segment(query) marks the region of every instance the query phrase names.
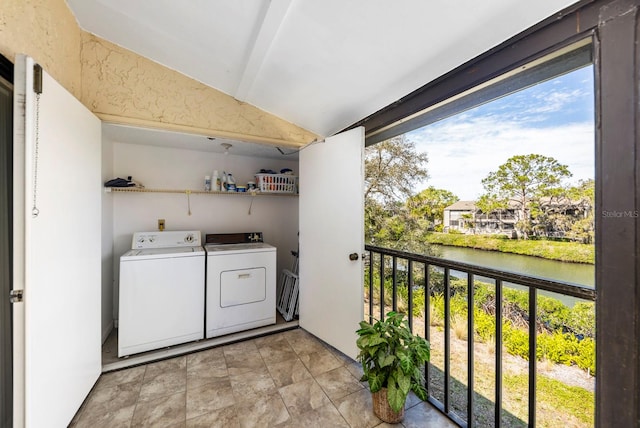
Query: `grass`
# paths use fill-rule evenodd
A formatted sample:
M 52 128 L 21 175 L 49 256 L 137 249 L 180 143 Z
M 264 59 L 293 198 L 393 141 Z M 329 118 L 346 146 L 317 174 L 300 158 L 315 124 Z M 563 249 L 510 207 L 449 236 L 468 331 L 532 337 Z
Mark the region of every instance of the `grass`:
M 538 374 L 536 386 L 536 412 L 538 416 L 539 425 L 544 427 L 567 426 L 594 426 L 594 410 L 595 394 L 582 388 L 567 385 L 557 380 Z M 525 373 L 515 375 L 505 375 L 503 379 L 503 387 L 512 393 L 516 393 L 520 396 L 525 397 L 528 389 L 528 377 Z M 526 421 L 527 407 L 526 401 L 514 406 L 515 413 L 522 419 Z
M 520 240 L 506 239 L 488 236 L 478 235 L 474 235 L 454 234 L 433 232 L 428 234 L 426 239 L 428 243 L 503 252 L 531 256 L 560 261 L 590 264 L 594 264 L 595 258 L 595 245 L 570 242 L 565 242 L 542 240 Z

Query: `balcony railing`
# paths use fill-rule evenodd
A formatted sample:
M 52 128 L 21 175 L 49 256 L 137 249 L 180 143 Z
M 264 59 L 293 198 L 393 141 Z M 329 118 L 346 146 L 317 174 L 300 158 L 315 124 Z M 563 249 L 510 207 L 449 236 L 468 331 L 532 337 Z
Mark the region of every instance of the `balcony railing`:
M 424 324 L 424 337 L 432 343 L 432 360 L 425 368 L 426 387 L 429 394 L 429 401 L 459 426 L 470 427 L 478 425 L 498 427 L 516 425 L 536 427 L 537 343 L 537 334 L 540 328 L 537 305 L 539 292 L 570 299 L 594 302 L 596 298 L 596 290 L 575 284 L 564 283 L 422 255 L 367 245 L 368 259 L 366 269 L 365 294 L 368 294 L 368 316 L 371 323 L 374 318 L 383 319 L 389 310 L 399 311 L 407 314 L 409 325 L 416 335 L 416 323 Z M 503 407 L 503 328 L 507 317 L 503 312 L 504 292 L 512 293 L 514 287 L 519 289 L 528 305 L 528 312 L 522 315 L 528 326 L 528 350 L 524 351 L 528 360 L 528 409 L 525 416 L 514 417 Z M 490 345 L 495 356 L 493 367 L 495 372 L 493 397 L 487 398 L 474 389 L 474 354 L 476 350 L 476 330 L 474 296 L 479 284 L 486 286 L 487 282 L 491 284 L 491 292 L 495 294 L 495 308 L 490 308 L 495 322 L 494 343 Z M 452 376 L 451 348 L 452 344 L 452 298 L 456 294 L 466 293 L 466 379 Z M 444 316 L 439 320 L 444 324 L 436 331 L 443 343 L 443 361 L 438 368 L 433 362 L 434 353 L 431 324 L 434 314 L 431 300 L 437 297 L 439 305 L 444 305 Z M 483 419 L 478 421 L 476 400 L 481 400 L 485 408 L 490 404 L 489 412 L 492 420 Z M 420 295 L 416 302 L 416 295 L 419 291 Z M 460 287 L 465 279 L 466 286 Z

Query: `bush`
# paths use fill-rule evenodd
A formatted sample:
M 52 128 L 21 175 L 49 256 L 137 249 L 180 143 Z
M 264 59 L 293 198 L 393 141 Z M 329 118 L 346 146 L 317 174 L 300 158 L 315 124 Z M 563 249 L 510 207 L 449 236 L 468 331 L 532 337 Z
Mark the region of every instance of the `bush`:
M 557 299 L 539 295 L 537 299 L 537 331 L 542 331 L 537 336 L 536 359 L 567 365 L 575 365 L 592 374 L 595 374 L 595 311 L 593 302 L 578 302 L 573 308 L 569 308 Z M 528 313 L 529 297 L 528 292 L 504 287 L 503 292 L 503 344 L 507 352 L 528 360 L 529 356 L 529 332 L 526 326 L 530 322 Z M 481 341 L 495 341 L 495 285 L 475 280 L 474 285 L 474 324 L 476 337 Z M 451 277 L 450 282 L 450 296 L 449 300 L 450 324 L 453 332 L 460 338 L 466 338 L 466 322 L 468 314 L 467 299 L 467 279 Z M 430 275 L 430 325 L 441 327 L 444 323 L 444 274 L 433 269 Z M 407 271 L 397 271 L 397 302 L 399 311 L 406 313 L 408 309 Z M 416 280 L 413 290 L 413 317 L 422 317 L 425 306 L 424 278 L 420 277 L 422 281 Z M 390 273 L 384 280 L 385 301 L 388 306 L 392 304 L 393 285 Z M 379 273 L 376 269 L 374 273 L 374 299 L 379 299 Z M 368 290 L 368 270 L 365 275 L 365 289 Z
M 528 332 L 522 329 L 512 327 L 507 321 L 503 326 L 503 342 L 507 352 L 513 355 L 522 357 L 527 361 L 529 358 L 529 343 Z

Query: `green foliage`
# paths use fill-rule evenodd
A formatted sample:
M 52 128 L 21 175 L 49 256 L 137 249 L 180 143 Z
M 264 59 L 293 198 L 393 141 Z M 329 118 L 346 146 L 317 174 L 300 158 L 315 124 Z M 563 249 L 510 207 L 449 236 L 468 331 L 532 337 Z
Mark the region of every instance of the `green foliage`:
M 460 232 L 441 233 L 431 232 L 423 237 L 430 244 L 436 244 L 479 249 L 532 256 L 559 261 L 594 264 L 595 258 L 595 245 L 573 242 L 561 242 L 545 240 L 528 241 L 506 239 L 500 237 L 477 235 L 465 235 Z
M 565 326 L 574 333 L 583 335 L 590 338 L 595 338 L 595 303 L 591 302 L 577 302 L 570 312 Z
M 364 374 L 362 380 L 367 380 L 372 394 L 384 387 L 388 388 L 387 395 L 389 404 L 392 409 L 397 412 L 403 407 L 410 389 L 414 391 L 419 398 L 426 399 L 426 392 L 423 385 L 425 381 L 420 369 L 430 358 L 430 349 L 429 344 L 425 339 L 411 333 L 409 326 L 403 315 L 392 311 L 387 314 L 387 318 L 383 321 L 378 320 L 372 325 L 366 322 L 362 321 L 359 328 L 356 332 L 358 336 L 357 345 L 360 351 L 357 358 L 362 365 Z
M 366 148 L 365 156 L 365 242 L 377 245 L 401 249 L 412 250 L 411 243 L 423 241 L 419 238 L 423 231 L 423 227 L 406 207 L 405 201 L 412 195 L 415 184 L 427 178 L 426 164 L 428 160 L 426 153 L 417 152 L 414 142 L 408 141 L 403 135 Z
M 578 302 L 571 309 L 558 300 L 540 294 L 537 298 L 537 341 L 536 358 L 560 364 L 575 365 L 595 375 L 595 302 Z M 503 287 L 503 335 L 502 340 L 507 353 L 529 359 L 528 313 L 529 303 L 529 292 Z M 485 342 L 495 341 L 495 287 L 491 284 L 476 280 L 474 284 L 474 325 L 476 339 Z M 450 282 L 449 314 L 452 327 L 458 321 L 465 323 L 468 315 L 467 298 L 467 279 L 451 277 Z M 430 272 L 430 324 L 434 326 L 444 326 L 444 275 L 435 269 Z M 424 278 L 417 278 L 413 293 L 413 316 L 423 317 L 425 297 Z M 407 312 L 408 308 L 408 292 L 406 273 L 397 272 L 397 301 L 399 310 Z M 391 305 L 393 289 L 390 270 L 384 282 L 386 304 Z M 379 287 L 378 271 L 374 269 L 374 287 Z
M 560 415 L 571 415 L 587 426 L 594 426 L 594 412 L 595 394 L 580 387 L 570 386 L 560 381 L 538 374 L 536 386 L 536 397 L 537 405 L 543 406 L 553 413 Z M 503 384 L 504 388 L 509 390 L 514 395 L 526 395 L 528 387 L 528 375 L 525 374 L 521 375 L 504 375 L 503 380 Z M 560 422 L 557 426 L 561 426 Z
M 428 227 L 442 221 L 444 209 L 448 206 L 459 200 L 457 196 L 448 190 L 440 189 L 431 186 L 416 195 L 412 196 L 407 200 L 406 204 L 412 216 L 421 219 L 426 219 Z
M 557 299 L 545 296 L 538 296 L 537 301 L 538 311 L 536 319 L 538 328 L 536 356 L 538 360 L 546 360 L 556 363 L 577 366 L 595 375 L 595 314 L 593 302 L 577 302 L 573 308 L 569 308 Z M 503 345 L 508 353 L 529 360 L 529 333 L 527 327 L 521 325 L 522 319 L 528 319 L 528 292 L 507 288 L 503 288 Z M 475 280 L 474 287 L 474 327 L 477 340 L 486 342 L 495 341 L 495 315 L 485 308 L 495 306 L 495 291 L 492 285 Z M 466 297 L 466 280 L 453 277 L 450 281 L 451 296 L 449 300 L 451 321 L 467 319 L 468 311 Z M 430 317 L 431 325 L 440 326 L 444 325 L 445 301 L 442 289 L 432 284 L 432 289 L 437 289 L 430 299 L 431 308 Z M 439 282 L 438 274 L 432 274 L 432 281 Z M 414 309 L 414 316 L 423 307 L 416 305 Z M 393 292 L 390 286 L 386 293 Z M 518 319 L 512 318 L 518 314 Z
M 506 208 L 510 202 L 516 205 L 518 212 L 518 222 L 516 226 L 526 239 L 531 226 L 530 219 L 526 211 L 531 208 L 531 203 L 537 203 L 544 197 L 548 197 L 557 193 L 563 179 L 571 177 L 568 167 L 559 163 L 556 159 L 536 154 L 517 155 L 510 158 L 503 164 L 499 166 L 497 171 L 489 173 L 482 181 L 486 193 L 481 199 L 481 204 L 491 207 L 497 207 Z
M 529 359 L 529 339 L 527 330 L 512 327 L 511 323 L 505 322 L 503 325 L 503 343 L 508 353 L 521 357 L 527 360 Z

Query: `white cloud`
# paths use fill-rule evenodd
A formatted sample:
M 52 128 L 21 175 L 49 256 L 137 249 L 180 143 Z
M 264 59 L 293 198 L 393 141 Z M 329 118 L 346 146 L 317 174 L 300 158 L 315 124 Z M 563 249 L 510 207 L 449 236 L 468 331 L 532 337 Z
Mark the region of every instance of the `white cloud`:
M 418 186 L 418 190 L 430 186 L 450 190 L 463 200 L 473 200 L 483 193 L 481 180 L 512 156 L 534 153 L 552 157 L 567 165 L 573 174 L 571 182 L 575 182 L 579 179 L 594 178 L 594 131 L 592 123 L 576 123 L 558 126 L 538 128 L 515 121 L 505 121 L 499 116 L 463 117 L 462 115 L 411 133 L 408 137 L 416 143 L 416 150 L 429 153 L 429 162 L 428 167 L 430 179 Z

